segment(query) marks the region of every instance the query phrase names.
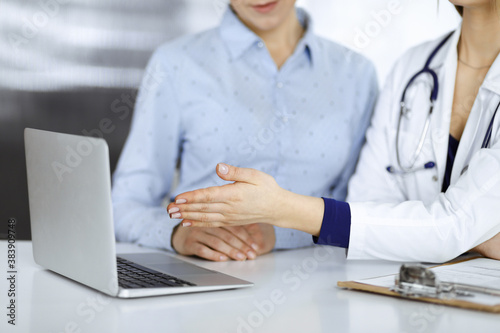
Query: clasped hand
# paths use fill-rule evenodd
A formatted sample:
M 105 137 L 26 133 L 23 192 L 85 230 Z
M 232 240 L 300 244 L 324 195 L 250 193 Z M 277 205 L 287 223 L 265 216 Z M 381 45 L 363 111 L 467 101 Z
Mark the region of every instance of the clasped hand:
M 281 190 L 272 177 L 254 170 L 232 168 L 236 171 L 229 176 L 229 166 L 219 165 L 218 172 L 223 179 L 229 180 L 230 176 L 241 180 L 221 187 L 215 187 L 188 192 L 178 196 L 167 208 L 171 218 L 183 218 L 180 226 L 176 228 L 172 237 L 172 246 L 178 253 L 186 255 L 195 255 L 210 260 L 216 261 L 253 259 L 257 256 L 268 252 L 274 248 L 275 240 L 274 229 L 272 225 L 263 223 L 275 220 L 275 212 L 272 208 L 276 203 L 277 193 Z M 204 227 L 206 228 L 183 228 L 188 226 Z

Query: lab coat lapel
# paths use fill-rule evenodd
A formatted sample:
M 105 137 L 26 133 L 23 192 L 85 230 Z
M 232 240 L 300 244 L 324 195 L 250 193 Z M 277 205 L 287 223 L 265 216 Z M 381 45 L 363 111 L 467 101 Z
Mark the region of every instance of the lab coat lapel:
M 497 105 L 499 101 L 498 95 L 500 95 L 500 56 L 498 56 L 488 72 L 478 92 L 462 135 L 452 171 L 451 184 L 455 183 L 462 173 L 466 171 L 472 155 L 480 149 L 484 138 L 484 134 Z
M 495 94 L 500 96 L 500 54 L 499 54 L 490 69 L 486 76 L 484 81 L 482 87 L 483 88 L 490 91 Z
M 460 34 L 460 28 L 458 28 L 451 37 L 449 41 L 444 45 L 442 50 L 437 54 L 435 60 L 431 63 L 431 68 L 436 68 L 440 66 L 438 73 L 439 89 L 431 126 L 432 144 L 433 150 L 435 154 L 438 177 L 438 186 L 440 191 L 443 180 L 446 167 L 447 156 L 451 115 L 454 93 L 457 63 L 457 45 Z

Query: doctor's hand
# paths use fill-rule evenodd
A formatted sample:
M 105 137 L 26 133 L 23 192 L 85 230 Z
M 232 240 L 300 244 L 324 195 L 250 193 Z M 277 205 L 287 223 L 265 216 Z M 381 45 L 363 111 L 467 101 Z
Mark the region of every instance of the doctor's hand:
M 477 252 L 486 257 L 488 257 L 494 259 L 500 260 L 500 232 L 493 237 L 487 241 L 479 245 L 471 250 Z
M 252 169 L 240 168 L 220 163 L 217 167 L 217 173 L 219 177 L 227 181 L 234 181 L 234 183 L 221 186 L 212 187 L 183 193 L 177 196 L 175 202 L 170 204 L 167 209 L 172 218 L 183 218 L 182 227 L 222 227 L 260 223 L 272 224 L 279 227 L 292 228 L 315 235 L 319 235 L 324 211 L 324 204 L 322 199 L 300 195 L 282 189 L 276 182 L 273 177 L 262 172 Z
M 179 253 L 185 255 L 194 255 L 208 260 L 217 261 L 225 261 L 229 259 L 239 260 L 252 259 L 259 255 L 269 252 L 274 248 L 275 242 L 275 232 L 272 226 L 260 224 L 253 224 L 246 226 L 239 227 L 215 228 L 187 228 L 177 227 L 172 236 L 172 247 Z

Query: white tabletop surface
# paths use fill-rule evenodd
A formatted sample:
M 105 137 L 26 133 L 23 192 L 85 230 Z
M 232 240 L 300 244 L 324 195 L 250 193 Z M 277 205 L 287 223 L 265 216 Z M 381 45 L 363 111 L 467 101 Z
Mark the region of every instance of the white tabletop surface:
M 109 297 L 42 268 L 33 261 L 31 241 L 16 241 L 18 266 L 16 327 L 7 323 L 8 287 L 6 278 L 2 278 L 0 284 L 1 332 L 242 332 L 246 333 L 255 332 L 430 332 L 500 332 L 500 314 L 492 314 L 435 305 L 360 292 L 339 289 L 335 283 L 340 280 L 350 280 L 393 273 L 397 271 L 400 264 L 381 261 L 345 261 L 344 250 L 327 247 L 317 247 L 275 252 L 262 256 L 253 261 L 215 263 L 193 258 L 186 259 L 208 269 L 220 271 L 255 283 L 254 287 L 243 289 L 136 299 L 118 299 Z M 0 241 L 0 266 L 7 276 L 7 241 Z M 151 250 L 128 244 L 117 244 L 117 252 L 151 252 Z

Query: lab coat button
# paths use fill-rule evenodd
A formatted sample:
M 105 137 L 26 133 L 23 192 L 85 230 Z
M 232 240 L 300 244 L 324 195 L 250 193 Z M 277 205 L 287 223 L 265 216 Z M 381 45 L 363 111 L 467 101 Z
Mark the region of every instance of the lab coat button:
M 436 182 L 438 181 L 438 177 L 437 176 L 433 176 L 432 179 L 435 183 Z
M 257 45 L 259 48 L 263 48 L 264 44 L 263 42 L 258 42 Z

